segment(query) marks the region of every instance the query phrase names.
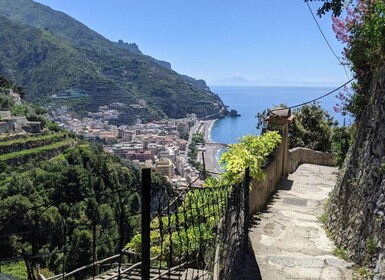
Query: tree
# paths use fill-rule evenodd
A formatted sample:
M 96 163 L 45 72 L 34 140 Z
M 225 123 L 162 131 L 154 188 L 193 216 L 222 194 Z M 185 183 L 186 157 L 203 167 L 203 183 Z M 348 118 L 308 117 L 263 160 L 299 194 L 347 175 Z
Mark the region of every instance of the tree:
M 325 3 L 318 9 L 317 14 L 320 16 L 325 14 L 330 11 L 334 12 L 333 13 L 333 15 L 338 16 L 340 15 L 345 1 L 341 0 L 320 0 L 323 1 Z M 305 2 L 308 2 L 319 1 L 319 0 L 305 0 Z
M 332 117 L 323 109 L 321 107 L 319 103 L 315 103 L 311 104 L 305 105 L 298 109 L 294 110 L 293 114 L 295 117 L 293 123 L 289 125 L 289 148 L 300 147 L 304 147 L 320 151 L 330 151 L 331 147 L 331 139 L 332 127 L 336 125 L 334 122 Z
M 347 153 L 355 137 L 356 132 L 355 131 L 355 127 L 353 126 L 347 127 L 349 126 L 343 126 L 341 127 L 335 127 L 333 130 L 331 138 L 332 142 L 332 150 L 336 155 L 336 162 L 337 166 L 342 167 L 343 164 Z

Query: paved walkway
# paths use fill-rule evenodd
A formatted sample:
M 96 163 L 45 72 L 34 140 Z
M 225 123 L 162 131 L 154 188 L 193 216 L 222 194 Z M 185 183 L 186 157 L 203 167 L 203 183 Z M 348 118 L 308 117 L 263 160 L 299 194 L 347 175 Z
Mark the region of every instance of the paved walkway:
M 336 169 L 331 167 L 303 164 L 281 184 L 277 194 L 260 220 L 251 230 L 250 237 L 263 280 L 298 279 L 323 279 L 332 280 L 351 279 L 352 272 L 351 268 L 352 264 L 333 256 L 334 245 L 326 235 L 325 231 L 319 219 L 323 211 L 323 206 L 328 194 L 335 185 L 336 177 Z

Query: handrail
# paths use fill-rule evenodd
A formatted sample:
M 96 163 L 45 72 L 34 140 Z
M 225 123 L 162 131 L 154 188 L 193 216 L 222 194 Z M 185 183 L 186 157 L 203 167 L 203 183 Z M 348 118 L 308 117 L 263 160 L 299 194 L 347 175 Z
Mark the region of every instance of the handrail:
M 182 267 L 186 265 L 187 264 L 189 263 L 187 262 L 185 262 L 177 266 L 171 268 L 159 275 L 151 279 L 151 280 L 162 279 L 160 278 L 167 274 L 170 273 L 170 272 Z
M 96 265 L 101 264 L 114 259 L 118 258 L 121 255 L 119 254 L 112 256 L 98 261 L 84 266 L 76 269 L 68 273 L 61 274 L 52 276 L 48 278 L 45 279 L 48 280 L 55 280 L 61 278 L 59 277 L 64 277 L 64 278 L 72 275 L 85 269 L 92 267 Z M 132 251 L 126 250 L 125 250 L 121 252 L 136 256 L 141 255 L 137 253 Z

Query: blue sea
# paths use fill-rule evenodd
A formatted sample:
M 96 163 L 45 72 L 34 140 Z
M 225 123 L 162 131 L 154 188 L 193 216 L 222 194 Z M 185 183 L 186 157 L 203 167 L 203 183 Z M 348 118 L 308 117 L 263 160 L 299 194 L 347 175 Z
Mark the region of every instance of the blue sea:
M 263 111 L 264 109 L 273 107 L 274 105 L 285 104 L 288 106 L 292 106 L 306 102 L 328 93 L 334 89 L 329 87 L 275 87 L 249 86 L 245 87 L 225 86 L 210 87 L 214 93 L 218 94 L 225 104 L 231 109 L 237 110 L 241 117 L 227 117 L 216 121 L 213 125 L 211 131 L 211 141 L 229 144 L 238 142 L 238 139 L 247 134 L 260 134 L 260 132 L 256 127 L 256 114 Z M 344 121 L 344 117 L 339 113 L 334 112 L 333 106 L 340 101 L 335 97 L 338 93 L 338 91 L 320 100 L 321 106 L 325 109 L 342 125 Z M 349 117 L 345 117 L 346 124 L 350 124 L 351 120 Z

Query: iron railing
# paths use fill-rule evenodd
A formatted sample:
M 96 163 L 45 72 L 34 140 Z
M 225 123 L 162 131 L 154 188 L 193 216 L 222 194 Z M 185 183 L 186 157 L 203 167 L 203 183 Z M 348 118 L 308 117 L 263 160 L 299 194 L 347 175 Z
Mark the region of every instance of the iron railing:
M 10 212 L 6 219 L 0 222 L 0 273 L 2 264 L 22 260 L 26 265 L 29 279 L 45 278 L 51 280 L 70 278 L 77 279 L 130 279 L 139 276 L 143 279 L 227 279 L 233 264 L 247 245 L 249 174 L 247 170 L 244 183 L 235 186 L 195 187 L 191 185 L 179 194 L 168 187 L 151 182 L 151 171 L 143 168 L 141 184 L 123 186 L 113 191 L 82 196 L 80 203 L 72 203 L 73 196 L 66 196 L 51 204 L 35 205 L 29 208 L 18 208 L 14 205 L 1 209 Z M 42 275 L 47 272 L 55 273 L 50 277 Z M 73 219 L 74 213 L 85 216 Z

